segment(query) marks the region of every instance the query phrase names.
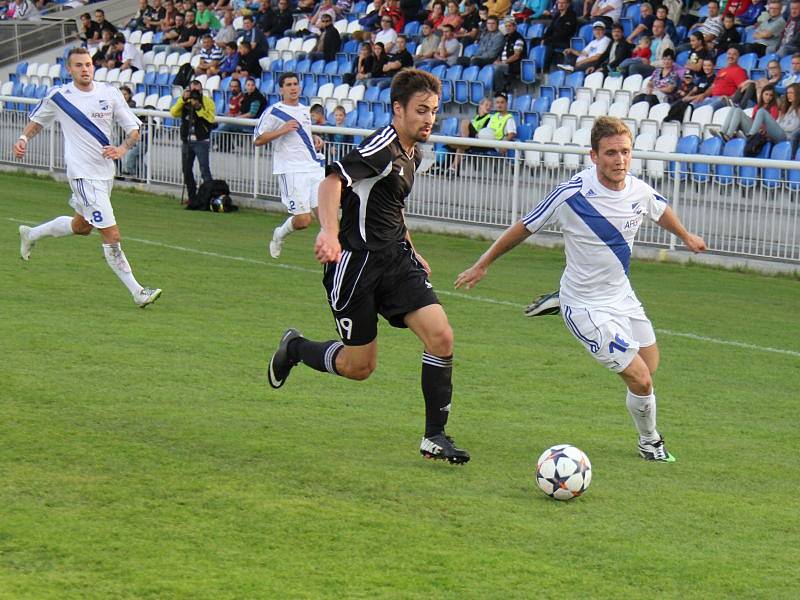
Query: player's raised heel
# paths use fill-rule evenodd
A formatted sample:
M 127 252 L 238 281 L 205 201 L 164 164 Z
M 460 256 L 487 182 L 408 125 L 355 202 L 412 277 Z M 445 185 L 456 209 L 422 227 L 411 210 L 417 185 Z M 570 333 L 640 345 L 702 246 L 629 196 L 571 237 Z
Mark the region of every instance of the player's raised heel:
M 291 360 L 288 355 L 288 346 L 290 341 L 303 336 L 300 332 L 294 329 L 287 329 L 282 336 L 277 349 L 271 357 L 268 369 L 268 381 L 271 387 L 278 389 L 284 384 L 289 375 L 291 370 L 297 363 Z
M 31 250 L 35 243 L 30 238 L 31 227 L 24 225 L 19 226 L 20 244 L 20 258 L 25 261 L 29 261 Z
M 139 294 L 134 299 L 136 305 L 141 308 L 144 308 L 149 305 L 154 303 L 162 294 L 162 290 L 160 289 L 143 288 Z
M 467 451 L 456 447 L 454 441 L 451 437 L 444 434 L 440 434 L 432 437 L 423 437 L 420 446 L 420 454 L 426 458 L 438 460 L 445 460 L 452 464 L 465 464 L 470 460 L 470 456 Z
M 525 317 L 530 317 L 548 315 L 555 315 L 560 313 L 560 304 L 559 291 L 541 295 L 536 298 L 525 308 L 524 313 Z
M 662 437 L 657 442 L 645 442 L 640 437 L 638 448 L 640 456 L 646 460 L 650 461 L 671 463 L 672 462 L 676 462 L 676 458 L 667 451 Z

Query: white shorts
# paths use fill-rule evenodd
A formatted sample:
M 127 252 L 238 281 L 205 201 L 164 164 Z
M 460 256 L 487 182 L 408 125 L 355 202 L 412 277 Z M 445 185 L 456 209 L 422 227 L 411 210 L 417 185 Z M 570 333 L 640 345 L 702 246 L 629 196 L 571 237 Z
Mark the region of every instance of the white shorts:
M 110 196 L 113 185 L 113 180 L 70 179 L 70 186 L 73 193 L 69 201 L 70 206 L 90 224 L 96 228 L 103 229 L 116 225 L 115 217 L 110 200 Z
M 312 209 L 318 208 L 318 188 L 324 177 L 324 172 L 321 168 L 318 172 L 285 173 L 277 175 L 281 194 L 281 200 L 289 212 L 294 215 L 311 213 Z
M 597 361 L 609 369 L 618 373 L 625 370 L 638 352 L 639 348 L 653 345 L 656 341 L 655 332 L 641 305 L 634 296 L 626 301 L 623 306 L 594 308 L 562 306 L 562 317 L 568 329 Z

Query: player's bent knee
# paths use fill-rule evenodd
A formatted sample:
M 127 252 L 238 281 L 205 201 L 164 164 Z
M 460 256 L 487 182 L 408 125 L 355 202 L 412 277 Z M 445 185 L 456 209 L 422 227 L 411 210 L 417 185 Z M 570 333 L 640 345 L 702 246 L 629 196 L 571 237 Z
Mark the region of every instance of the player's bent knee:
M 453 353 L 454 340 L 452 328 L 448 325 L 446 325 L 433 333 L 428 341 L 428 351 L 434 354 L 434 355 L 443 357 L 452 355 Z
M 350 364 L 346 363 L 340 374 L 350 379 L 360 381 L 368 379 L 376 367 L 376 363 L 372 361 L 367 363 Z
M 293 227 L 297 230 L 308 228 L 311 224 L 312 220 L 312 216 L 311 213 L 306 213 L 293 216 L 292 223 Z

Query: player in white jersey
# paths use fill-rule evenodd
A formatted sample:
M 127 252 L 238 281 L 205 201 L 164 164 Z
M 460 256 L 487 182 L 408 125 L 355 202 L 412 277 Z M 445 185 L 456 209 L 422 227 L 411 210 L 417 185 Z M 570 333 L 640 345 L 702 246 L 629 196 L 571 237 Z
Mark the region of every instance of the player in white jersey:
M 656 402 L 651 377 L 658 367 L 659 355 L 653 328 L 630 284 L 628 271 L 634 238 L 645 215 L 681 239 L 689 250 L 700 253 L 706 249 L 703 239 L 688 232 L 663 198 L 644 182 L 628 174 L 632 150 L 632 133 L 621 120 L 609 116 L 596 119 L 591 136 L 591 158 L 595 165 L 558 186 L 526 216 L 503 233 L 475 264 L 457 277 L 455 287 L 471 288 L 484 277 L 490 264 L 552 220 L 561 224 L 565 243 L 566 267 L 561 280 L 560 293 L 563 319 L 568 329 L 598 362 L 621 376 L 628 388 L 626 404 L 639 434 L 638 452 L 644 459 L 665 462 L 674 461 L 656 427 Z
M 138 141 L 140 121 L 130 110 L 119 90 L 105 83 L 93 82 L 94 70 L 91 57 L 85 48 L 73 48 L 68 54 L 67 67 L 74 82 L 50 90 L 30 114 L 30 121 L 13 146 L 16 158 L 24 158 L 29 140 L 56 119 L 60 123 L 64 137 L 67 174 L 73 194 L 69 202 L 75 212 L 74 217 L 62 216 L 34 227 L 20 226 L 20 253 L 23 260 L 28 260 L 33 246 L 41 238 L 74 235 L 88 235 L 95 229 L 99 230 L 107 263 L 129 290 L 137 306 L 144 307 L 154 302 L 161 295 L 161 290 L 145 288 L 136 281 L 121 246 L 120 234 L 110 201 L 115 169 L 114 161 L 123 157 Z M 126 137 L 120 146 L 113 146 L 110 141 L 114 121 L 126 131 Z
M 320 182 L 324 179 L 324 158 L 318 151 L 322 144 L 321 139 L 311 134 L 311 120 L 308 107 L 299 102 L 300 91 L 299 78 L 295 73 L 286 72 L 280 76 L 279 83 L 282 101 L 267 108 L 260 118 L 254 132 L 254 145 L 259 146 L 273 143 L 273 172 L 278 178 L 282 201 L 291 215 L 283 224 L 275 229 L 269 247 L 272 258 L 279 258 L 285 238 L 294 231 L 307 228 L 312 222 L 312 211 L 316 210 L 318 202 L 317 195 Z

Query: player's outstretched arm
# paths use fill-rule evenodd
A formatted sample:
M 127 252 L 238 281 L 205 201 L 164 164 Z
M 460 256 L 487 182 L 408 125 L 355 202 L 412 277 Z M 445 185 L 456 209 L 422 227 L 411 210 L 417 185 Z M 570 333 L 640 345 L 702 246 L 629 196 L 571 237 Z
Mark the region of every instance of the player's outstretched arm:
M 16 158 L 21 159 L 23 158 L 26 152 L 28 141 L 37 135 L 42 129 L 42 125 L 31 120 L 26 126 L 20 136 L 15 142 L 13 146 L 13 151 Z
M 460 274 L 455 281 L 455 287 L 459 288 L 463 287 L 469 289 L 473 287 L 485 276 L 489 266 L 498 258 L 515 247 L 532 234 L 525 226 L 521 220 L 507 229 L 476 262 L 473 266 Z
M 657 222 L 661 227 L 674 234 L 681 239 L 688 249 L 695 253 L 704 252 L 707 248 L 705 242 L 702 237 L 692 234 L 688 232 L 672 209 L 668 206 L 662 216 Z
M 339 213 L 342 183 L 338 175 L 332 174 L 326 177 L 319 186 L 318 195 L 318 206 L 317 213 L 320 224 L 320 231 L 316 240 L 314 250 L 317 260 L 321 263 L 339 262 L 341 258 L 341 246 L 338 239 L 339 229 Z

